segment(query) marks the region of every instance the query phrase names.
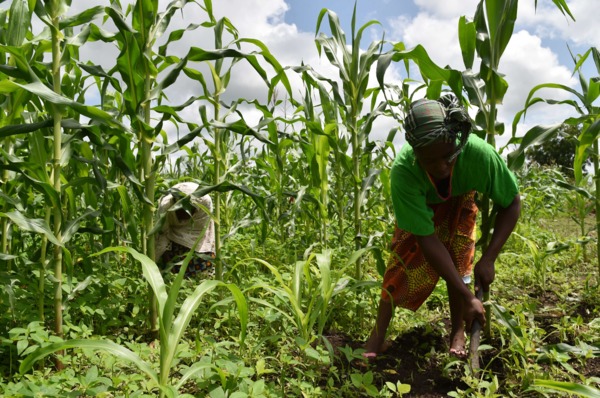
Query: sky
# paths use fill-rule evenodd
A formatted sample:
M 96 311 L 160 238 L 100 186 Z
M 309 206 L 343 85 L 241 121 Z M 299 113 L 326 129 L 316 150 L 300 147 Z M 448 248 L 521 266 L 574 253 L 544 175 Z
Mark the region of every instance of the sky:
M 520 0 L 515 32 L 500 62 L 500 72 L 504 74 L 509 86 L 504 102 L 499 108 L 498 121 L 506 123 L 507 131 L 499 140 L 500 145 L 510 139 L 510 126 L 516 113 L 523 108 L 528 93 L 535 85 L 552 82 L 579 89 L 579 80 L 572 75 L 574 65 L 567 46 L 576 54 L 582 54 L 592 46 L 600 47 L 600 25 L 596 22 L 600 11 L 600 2 L 596 0 L 566 0 L 577 21 L 565 17 L 550 0 L 537 0 L 537 9 L 533 8 L 536 0 Z M 325 8 L 337 13 L 348 37 L 354 2 L 350 0 L 212 0 L 216 18 L 226 16 L 238 30 L 240 37 L 259 39 L 264 43 L 283 66 L 310 65 L 318 72 L 335 80 L 337 73 L 324 56 L 320 58 L 315 45 L 315 30 L 319 12 Z M 357 28 L 374 19 L 380 23 L 368 28 L 363 37 L 362 50 L 383 37 L 390 42 L 404 42 L 407 48 L 422 44 L 436 64 L 464 70 L 457 37 L 458 18 L 462 16 L 473 17 L 478 0 L 357 0 Z M 225 98 L 258 98 L 264 100 L 266 91 L 262 82 L 246 65 L 238 64 L 234 69 Z M 552 124 L 574 115 L 570 108 L 540 104 L 532 108 L 518 128 L 518 136 L 537 124 Z M 171 46 L 170 51 L 183 54 L 191 45 L 211 50 L 213 43 L 209 29 L 197 29 L 185 34 L 183 39 Z M 114 62 L 116 50 L 107 45 L 93 43 L 85 46 L 80 56 L 81 60 L 87 57 L 95 63 Z M 206 20 L 205 13 L 196 4 L 191 4 L 171 22 L 172 28 L 179 28 Z M 182 78 L 167 93 L 172 103 L 181 103 L 191 96 L 199 94 L 199 87 Z M 394 119 L 382 119 L 376 122 L 372 135 L 374 139 L 385 139 L 389 130 L 397 125 Z M 98 4 L 107 5 L 108 0 L 74 0 L 69 15 Z M 385 75 L 386 83 L 398 83 L 403 77 L 402 67 L 392 64 Z M 549 98 L 563 99 L 567 96 L 559 90 L 541 92 Z M 291 76 L 294 92 L 300 97 L 301 86 L 297 77 Z M 247 107 L 247 120 L 258 120 L 260 114 Z M 188 109 L 186 117 L 197 118 L 197 109 Z M 594 66 L 586 77 L 598 76 Z M 320 30 L 329 34 L 325 19 Z M 378 84 L 373 75 L 370 85 L 374 88 Z M 402 145 L 403 139 L 399 135 L 397 145 Z M 160 0 L 163 8 L 168 2 Z

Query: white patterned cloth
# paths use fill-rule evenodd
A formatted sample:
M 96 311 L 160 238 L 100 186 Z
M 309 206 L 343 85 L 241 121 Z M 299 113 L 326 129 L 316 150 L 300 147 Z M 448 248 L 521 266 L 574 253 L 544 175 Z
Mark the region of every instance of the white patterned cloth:
M 166 212 L 167 214 L 162 229 L 157 235 L 155 242 L 155 257 L 158 261 L 173 242 L 194 250 L 199 253 L 215 253 L 215 241 L 214 222 L 206 212 L 207 209 L 212 214 L 213 207 L 211 198 L 207 195 L 201 197 L 193 196 L 190 197 L 190 202 L 196 209 L 191 218 L 184 220 L 179 220 L 175 211 L 168 211 L 176 202 L 176 198 L 171 194 L 167 194 L 159 199 L 159 203 L 158 212 L 159 216 Z M 177 190 L 186 195 L 190 195 L 198 189 L 199 185 L 191 182 L 185 182 L 174 185 L 172 189 Z M 203 233 L 204 235 L 194 249 L 194 244 Z

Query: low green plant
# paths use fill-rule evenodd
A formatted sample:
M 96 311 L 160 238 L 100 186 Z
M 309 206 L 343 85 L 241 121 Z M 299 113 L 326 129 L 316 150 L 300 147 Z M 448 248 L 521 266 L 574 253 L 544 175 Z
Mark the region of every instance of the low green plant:
M 462 379 L 469 387 L 464 390 L 460 389 L 448 393 L 448 396 L 458 398 L 462 397 L 485 398 L 499 398 L 505 396 L 499 393 L 500 385 L 497 375 L 491 376 L 486 374 L 487 378 L 481 377 L 480 375 L 473 373 L 468 365 L 464 363 L 464 375 Z
M 307 260 L 296 262 L 291 280 L 287 280 L 277 268 L 268 262 L 258 258 L 249 259 L 247 260 L 257 262 L 267 268 L 275 279 L 274 283 L 268 283 L 261 280 L 248 290 L 263 289 L 273 294 L 280 302 L 285 304 L 284 307 L 279 307 L 268 301 L 254 297 L 252 301 L 277 311 L 297 328 L 299 334 L 296 340 L 301 349 L 306 349 L 314 341 L 316 337 L 322 335 L 323 329 L 330 315 L 329 303 L 332 297 L 342 290 L 335 287 L 339 285 L 343 287 L 349 278 L 344 276 L 337 280 L 332 277 L 331 266 L 331 250 L 320 254 L 311 253 Z M 316 259 L 317 267 L 311 267 L 312 259 Z M 313 329 L 316 325 L 318 334 L 315 336 Z
M 546 284 L 547 273 L 548 269 L 547 258 L 552 255 L 560 252 L 571 247 L 567 244 L 562 242 L 550 242 L 546 245 L 546 249 L 542 250 L 534 240 L 526 237 L 514 231 L 513 235 L 521 239 L 525 244 L 529 252 L 533 265 L 534 276 L 538 286 L 543 288 Z
M 379 396 L 379 392 L 377 388 L 373 383 L 374 376 L 372 371 L 368 371 L 364 373 L 355 372 L 350 374 L 350 376 L 352 383 L 357 389 L 362 390 L 367 393 L 368 396 L 375 397 Z
M 564 393 L 581 397 L 594 398 L 600 397 L 600 389 L 576 383 L 551 380 L 535 379 L 531 389 L 536 391 L 545 392 L 550 391 L 560 393 Z
M 280 272 L 278 268 L 266 261 L 258 258 L 247 259 L 243 262 L 253 261 L 260 264 L 267 268 L 275 280 L 271 282 L 259 281 L 247 290 L 262 289 L 273 294 L 281 306 L 260 298 L 254 297 L 250 300 L 272 309 L 279 313 L 297 328 L 298 335 L 295 339 L 300 348 L 304 350 L 319 337 L 323 336 L 324 329 L 330 319 L 333 310 L 332 301 L 334 297 L 341 293 L 359 287 L 359 285 L 348 286 L 352 279 L 346 275 L 347 271 L 368 248 L 364 248 L 355 252 L 341 269 L 331 270 L 332 250 L 325 250 L 321 253 L 311 253 L 306 260 L 297 261 L 290 277 Z M 316 259 L 316 267 L 312 264 Z
M 212 364 L 198 363 L 187 369 L 176 383 L 171 382 L 171 372 L 175 365 L 180 342 L 193 314 L 201 302 L 202 297 L 217 287 L 224 286 L 230 290 L 237 304 L 241 327 L 239 343 L 243 347 L 245 338 L 248 315 L 247 303 L 241 291 L 236 285 L 214 280 L 207 280 L 198 285 L 192 294 L 186 298 L 175 317 L 175 313 L 177 301 L 187 266 L 193 255 L 193 250 L 188 253 L 178 274 L 168 290 L 157 264 L 146 256 L 129 247 L 109 247 L 96 254 L 99 255 L 112 251 L 128 253 L 141 263 L 144 277 L 149 282 L 158 304 L 159 316 L 159 332 L 160 348 L 159 361 L 160 369 L 158 373 L 153 369 L 152 364 L 141 359 L 139 355 L 123 346 L 108 340 L 95 340 L 79 339 L 60 342 L 38 349 L 25 358 L 20 367 L 21 374 L 27 372 L 36 361 L 54 352 L 72 348 L 85 348 L 107 352 L 123 360 L 131 362 L 151 379 L 160 390 L 160 396 L 176 396 L 178 391 L 186 382 L 189 378 Z
M 34 321 L 29 323 L 26 327 L 19 327 L 9 330 L 8 334 L 8 338 L 2 337 L 1 341 L 1 345 L 7 349 L 10 360 L 9 366 L 15 366 L 16 361 L 15 358 L 26 356 L 39 349 L 56 343 L 60 343 L 62 339 L 49 333 L 48 329 L 40 321 Z
M 579 237 L 577 241 L 581 248 L 583 255 L 583 259 L 586 263 L 588 259 L 586 248 L 586 244 L 590 242 L 590 232 L 594 231 L 597 227 L 593 226 L 588 227 L 587 219 L 592 213 L 595 207 L 595 197 L 591 192 L 586 189 L 587 183 L 587 178 L 577 185 L 570 184 L 565 181 L 563 176 L 563 179 L 552 179 L 556 184 L 567 191 L 565 197 L 569 207 L 565 210 L 569 216 L 575 223 L 579 230 Z
M 386 382 L 385 385 L 387 389 L 393 393 L 393 396 L 400 396 L 400 397 L 411 392 L 411 386 L 408 384 L 404 384 L 399 381 L 395 383 L 395 384 L 391 382 Z

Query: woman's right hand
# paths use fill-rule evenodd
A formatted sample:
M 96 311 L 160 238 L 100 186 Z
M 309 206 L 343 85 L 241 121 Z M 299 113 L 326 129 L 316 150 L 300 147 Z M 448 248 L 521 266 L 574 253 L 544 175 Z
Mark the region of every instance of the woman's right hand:
M 467 299 L 465 303 L 464 314 L 464 320 L 466 325 L 467 331 L 471 331 L 472 323 L 475 320 L 479 321 L 480 324 L 483 328 L 485 325 L 485 309 L 482 302 L 472 295 L 471 298 Z

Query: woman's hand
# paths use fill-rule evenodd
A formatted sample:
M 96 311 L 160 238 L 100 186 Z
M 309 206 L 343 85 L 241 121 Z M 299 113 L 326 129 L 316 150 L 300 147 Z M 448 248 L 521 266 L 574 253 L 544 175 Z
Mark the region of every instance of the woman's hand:
M 477 263 L 474 270 L 476 283 L 475 288 L 476 292 L 481 287 L 484 293 L 489 291 L 489 285 L 494 281 L 495 277 L 495 266 L 494 261 L 488 260 L 482 257 Z
M 485 292 L 489 292 L 489 285 L 494 281 L 495 275 L 495 262 L 500 252 L 513 230 L 519 217 L 520 211 L 520 195 L 517 194 L 510 205 L 505 208 L 500 208 L 495 218 L 494 231 L 488 246 L 481 258 L 475 266 L 476 291 L 480 288 Z
M 475 320 L 479 321 L 480 324 L 483 328 L 485 325 L 485 310 L 483 304 L 480 300 L 475 297 L 473 297 L 465 301 L 464 315 L 464 319 L 466 327 L 466 330 L 470 331 L 472 326 L 472 322 Z

